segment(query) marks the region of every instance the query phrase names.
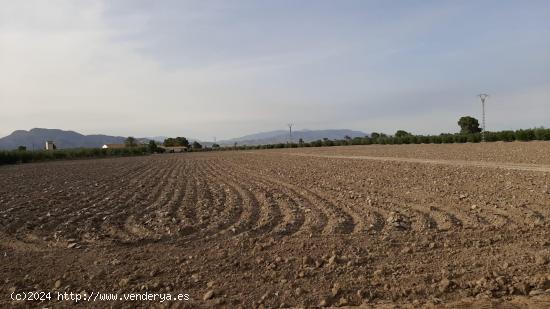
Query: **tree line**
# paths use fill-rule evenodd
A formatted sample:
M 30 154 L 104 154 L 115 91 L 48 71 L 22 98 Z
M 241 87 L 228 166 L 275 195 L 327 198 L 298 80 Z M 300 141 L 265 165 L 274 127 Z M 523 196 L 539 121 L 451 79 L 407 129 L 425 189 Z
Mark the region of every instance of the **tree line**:
M 236 145 L 223 147 L 219 150 L 238 150 L 261 149 L 288 148 L 337 146 L 356 145 L 387 144 L 391 145 L 400 144 L 438 144 L 461 143 L 478 143 L 482 141 L 484 134 L 486 142 L 491 142 L 502 141 L 506 142 L 519 141 L 532 141 L 536 140 L 545 141 L 550 141 L 550 129 L 539 127 L 541 128 L 482 132 L 477 119 L 470 116 L 464 116 L 459 119 L 458 124 L 460 128 L 460 133 L 442 133 L 438 135 L 416 135 L 403 130 L 398 130 L 392 135 L 376 132 L 371 133 L 369 136 L 352 138 L 347 135 L 344 139 L 332 140 L 326 138 L 309 142 L 305 142 L 301 139 L 296 143 L 282 143 L 263 145 Z
M 460 128 L 460 133 L 444 133 L 437 135 L 416 135 L 404 130 L 398 130 L 392 135 L 377 132 L 373 132 L 368 136 L 351 138 L 347 135 L 344 139 L 332 140 L 326 138 L 305 143 L 301 138 L 296 142 L 259 145 L 240 145 L 236 143 L 231 146 L 225 146 L 221 147 L 217 144 L 213 144 L 212 147 L 205 147 L 196 141 L 191 143 L 184 137 L 168 138 L 160 145 L 151 140 L 148 144 L 140 144 L 134 137 L 128 137 L 125 141 L 126 147 L 110 149 L 93 148 L 29 151 L 21 145 L 18 150 L 0 151 L 0 164 L 10 164 L 36 162 L 52 160 L 108 157 L 115 156 L 128 156 L 143 155 L 166 152 L 164 147 L 186 147 L 188 151 L 219 151 L 288 148 L 309 147 L 385 144 L 391 145 L 400 144 L 438 144 L 461 143 L 477 143 L 481 142 L 484 134 L 485 141 L 490 142 L 502 141 L 506 142 L 517 141 L 550 140 L 550 129 L 540 127 L 540 128 L 498 131 L 494 132 L 488 131 L 482 132 L 477 119 L 466 116 L 459 119 L 458 124 Z
M 20 148 L 18 150 L 4 151 L 0 151 L 0 165 L 5 164 L 28 163 L 45 161 L 71 159 L 98 158 L 105 157 L 128 156 L 132 156 L 143 155 L 151 153 L 148 147 L 139 146 L 141 147 L 130 147 L 109 149 L 95 148 L 62 149 L 52 150 L 47 150 L 27 151 Z
M 203 149 L 202 145 L 196 141 L 190 144 L 185 137 L 168 138 L 160 145 L 151 139 L 147 144 L 142 144 L 135 138 L 131 136 L 125 139 L 124 144 L 125 148 L 86 148 L 66 149 L 44 150 L 38 150 L 28 151 L 25 146 L 20 146 L 15 150 L 0 150 L 0 165 L 5 164 L 9 164 L 26 163 L 70 159 L 100 158 L 105 157 L 129 156 L 146 155 L 156 153 L 165 153 L 165 148 L 159 146 L 172 147 L 186 147 L 191 151 L 199 151 Z

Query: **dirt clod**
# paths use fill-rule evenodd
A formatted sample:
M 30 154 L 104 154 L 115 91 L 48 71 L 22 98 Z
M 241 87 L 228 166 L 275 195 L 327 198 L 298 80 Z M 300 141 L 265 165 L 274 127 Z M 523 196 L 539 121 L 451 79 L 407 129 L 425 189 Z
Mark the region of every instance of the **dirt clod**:
M 208 300 L 214 297 L 215 293 L 214 290 L 210 290 L 206 292 L 203 296 L 203 300 Z

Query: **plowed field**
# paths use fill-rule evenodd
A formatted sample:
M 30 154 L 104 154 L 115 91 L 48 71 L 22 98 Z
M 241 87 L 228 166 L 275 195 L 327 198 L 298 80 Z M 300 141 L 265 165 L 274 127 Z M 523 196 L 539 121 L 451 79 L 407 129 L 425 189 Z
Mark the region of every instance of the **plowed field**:
M 0 167 L 0 304 L 27 307 L 52 305 L 48 303 L 12 301 L 9 294 L 15 291 L 119 292 L 189 293 L 191 300 L 174 302 L 146 302 L 112 301 L 80 303 L 82 307 L 281 307 L 417 305 L 480 307 L 530 305 L 544 307 L 550 305 L 550 142 L 450 145 L 361 146 L 155 155 L 142 157 L 55 162 Z M 71 302 L 54 300 L 55 306 L 70 306 Z

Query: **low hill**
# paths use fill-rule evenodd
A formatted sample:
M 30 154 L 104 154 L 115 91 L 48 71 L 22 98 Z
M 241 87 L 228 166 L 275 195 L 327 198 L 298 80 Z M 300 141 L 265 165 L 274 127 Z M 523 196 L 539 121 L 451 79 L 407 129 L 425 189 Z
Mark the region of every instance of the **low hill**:
M 292 140 L 296 143 L 300 138 L 305 142 L 309 142 L 326 138 L 332 140 L 339 139 L 343 139 L 347 136 L 352 138 L 357 137 L 363 137 L 369 135 L 363 132 L 345 129 L 329 129 L 327 130 L 300 130 L 292 132 Z M 264 132 L 248 135 L 242 137 L 220 141 L 219 144 L 224 145 L 232 145 L 236 142 L 240 145 L 254 145 L 267 144 L 286 143 L 289 139 L 289 131 L 277 130 L 275 131 Z
M 45 141 L 50 140 L 54 141 L 57 147 L 61 149 L 66 148 L 78 148 L 82 147 L 89 148 L 93 148 L 100 147 L 105 144 L 119 144 L 124 143 L 125 137 L 119 136 L 97 135 L 85 135 L 72 131 L 68 131 L 57 129 L 34 128 L 28 131 L 22 130 L 18 130 L 7 136 L 0 139 L 0 149 L 15 149 L 19 146 L 25 146 L 29 150 L 36 149 L 34 150 L 44 149 Z
M 59 149 L 73 148 L 98 148 L 105 144 L 121 144 L 125 142 L 126 137 L 120 136 L 113 136 L 97 134 L 95 135 L 84 135 L 77 132 L 57 129 L 34 128 L 28 131 L 24 130 L 17 130 L 7 136 L 0 139 L 0 149 L 15 149 L 19 146 L 25 146 L 29 150 L 34 150 L 44 149 L 45 141 L 50 140 L 54 141 L 56 145 Z M 288 131 L 280 130 L 264 132 L 244 136 L 237 138 L 220 141 L 217 144 L 224 145 L 232 145 L 236 142 L 240 145 L 251 145 L 268 144 L 285 143 L 289 140 Z M 344 129 L 338 129 L 336 130 L 305 130 L 293 131 L 292 136 L 293 142 L 298 142 L 299 138 L 306 142 L 327 138 L 332 140 L 337 139 L 344 139 L 346 135 L 352 138 L 357 137 L 362 137 L 369 134 L 363 132 Z M 147 138 L 137 138 L 138 142 L 146 143 L 150 140 L 155 140 L 161 142 L 167 137 L 161 136 Z M 213 142 L 207 142 L 192 138 L 186 138 L 191 142 L 196 140 L 205 146 L 211 146 Z

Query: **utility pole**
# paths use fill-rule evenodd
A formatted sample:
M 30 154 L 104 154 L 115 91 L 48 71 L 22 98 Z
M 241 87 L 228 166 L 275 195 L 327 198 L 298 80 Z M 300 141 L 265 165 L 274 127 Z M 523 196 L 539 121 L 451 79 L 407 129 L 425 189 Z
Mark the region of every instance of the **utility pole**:
M 485 112 L 485 103 L 486 99 L 490 96 L 487 94 L 483 93 L 478 95 L 478 97 L 480 97 L 482 105 L 482 141 L 485 142 L 486 140 L 486 135 L 485 131 L 486 131 Z
M 289 127 L 289 143 L 292 144 L 292 126 L 295 124 L 290 123 L 286 125 Z

